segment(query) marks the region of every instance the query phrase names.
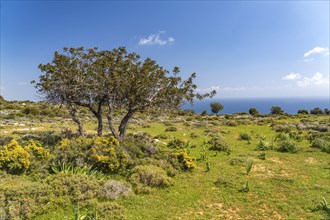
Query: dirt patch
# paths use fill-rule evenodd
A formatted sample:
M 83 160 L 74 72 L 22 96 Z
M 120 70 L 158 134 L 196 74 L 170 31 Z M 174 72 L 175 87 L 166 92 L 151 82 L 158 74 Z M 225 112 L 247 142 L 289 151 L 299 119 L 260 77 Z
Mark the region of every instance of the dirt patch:
M 317 164 L 318 162 L 315 158 L 311 157 L 308 157 L 305 161 L 306 163 L 311 164 Z
M 281 164 L 284 162 L 282 161 L 278 158 L 274 157 L 270 157 L 272 158 L 268 158 L 267 160 L 277 163 Z

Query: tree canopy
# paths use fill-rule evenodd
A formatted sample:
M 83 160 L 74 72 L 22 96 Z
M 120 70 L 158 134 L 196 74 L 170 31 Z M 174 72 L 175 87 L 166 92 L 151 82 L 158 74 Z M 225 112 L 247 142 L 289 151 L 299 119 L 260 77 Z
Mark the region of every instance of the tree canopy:
M 211 106 L 211 111 L 216 114 L 217 114 L 224 109 L 224 107 L 221 103 L 217 102 L 213 102 L 209 105 Z
M 38 65 L 42 73 L 39 78 L 38 82 L 33 81 L 38 91 L 47 102 L 64 104 L 69 107 L 72 118 L 78 125 L 79 134 L 83 134 L 82 124 L 77 115 L 77 106 L 88 108 L 97 119 L 98 123 L 97 135 L 101 136 L 103 127 L 102 117 L 105 110 L 110 130 L 116 138 L 121 139 L 125 137 L 126 129 L 130 118 L 137 112 L 142 112 L 149 108 L 161 110 L 165 109 L 169 109 L 173 110 L 177 109 L 186 102 L 193 104 L 195 98 L 201 99 L 215 95 L 215 91 L 204 94 L 194 93 L 197 87 L 193 82 L 196 76 L 194 72 L 189 78 L 184 81 L 179 75 L 181 70 L 176 66 L 171 73 L 156 63 L 157 62 L 149 58 L 142 61 L 139 55 L 135 53 L 128 53 L 124 47 L 120 47 L 110 51 L 106 50 L 100 51 L 96 48 L 85 49 L 82 47 L 78 48 L 64 48 L 62 53 L 55 51 L 53 61 L 50 63 Z M 113 126 L 114 118 L 113 114 L 115 110 L 124 110 L 125 113 L 117 129 Z

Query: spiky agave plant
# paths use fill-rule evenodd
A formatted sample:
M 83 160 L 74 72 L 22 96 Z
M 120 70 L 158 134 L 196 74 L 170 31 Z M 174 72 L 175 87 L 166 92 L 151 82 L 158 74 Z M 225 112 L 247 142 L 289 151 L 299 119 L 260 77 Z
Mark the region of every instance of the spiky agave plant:
M 246 175 L 248 175 L 249 174 L 251 170 L 253 165 L 253 161 L 249 160 L 247 160 L 246 167 L 245 166 L 246 170 Z

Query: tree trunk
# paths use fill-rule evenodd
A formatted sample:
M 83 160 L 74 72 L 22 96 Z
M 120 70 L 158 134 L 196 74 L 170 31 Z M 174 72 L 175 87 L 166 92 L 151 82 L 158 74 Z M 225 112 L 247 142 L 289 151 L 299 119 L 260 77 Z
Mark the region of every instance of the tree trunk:
M 100 101 L 98 104 L 98 108 L 97 111 L 91 106 L 89 106 L 89 108 L 94 115 L 97 119 L 98 123 L 97 132 L 97 134 L 100 138 L 102 135 L 103 128 L 102 111 L 102 103 L 104 103 Z
M 84 134 L 83 126 L 79 118 L 76 116 L 77 110 L 74 106 L 71 105 L 70 108 L 70 114 L 72 118 L 72 119 L 76 124 L 77 122 L 78 130 L 78 134 L 79 136 L 83 136 Z
M 125 115 L 120 124 L 118 129 L 119 131 L 119 139 L 122 140 L 125 138 L 126 133 L 126 129 L 130 118 L 133 116 L 134 112 L 135 111 L 129 110 L 131 111 L 128 111 L 126 115 Z
M 100 114 L 98 114 L 96 115 L 98 123 L 97 132 L 97 134 L 100 138 L 102 136 L 103 126 L 102 115 Z
M 109 124 L 109 128 L 113 136 L 117 139 L 119 139 L 118 133 L 117 132 L 114 126 L 113 125 L 113 116 L 112 118 L 113 112 L 113 108 L 109 103 L 109 112 L 107 116 L 108 124 Z

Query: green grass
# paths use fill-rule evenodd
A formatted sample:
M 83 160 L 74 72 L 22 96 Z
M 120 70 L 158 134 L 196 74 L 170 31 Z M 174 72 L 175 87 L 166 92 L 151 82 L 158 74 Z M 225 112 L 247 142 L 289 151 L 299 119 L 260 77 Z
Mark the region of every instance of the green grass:
M 187 126 L 184 121 L 184 117 L 180 117 L 179 123 L 175 117 L 170 122 L 172 126 L 167 126 L 156 120 L 145 122 L 150 126 L 143 126 L 136 124 L 131 125 L 128 132 L 133 133 L 141 131 L 146 132 L 153 137 L 165 133 L 169 138 L 161 141 L 167 143 L 174 137 L 185 141 L 190 141 L 190 146 L 187 150 L 191 156 L 198 158 L 203 154 L 202 144 L 211 139 L 204 130 L 219 129 L 217 133 L 226 141 L 232 150 L 230 154 L 206 150 L 207 160 L 210 164 L 210 170 L 206 172 L 205 160 L 197 161 L 197 168 L 190 172 L 181 173 L 174 178 L 175 182 L 174 186 L 154 191 L 146 195 L 135 195 L 128 198 L 118 200 L 117 203 L 125 207 L 127 219 L 190 219 L 267 219 L 271 218 L 278 219 L 321 219 L 323 216 L 321 211 L 310 211 L 325 197 L 329 202 L 330 198 L 330 185 L 329 155 L 316 149 L 310 148 L 310 144 L 305 138 L 299 142 L 295 142 L 299 149 L 296 154 L 278 152 L 274 150 L 266 150 L 266 160 L 257 159 L 262 151 L 255 150 L 262 137 L 276 148 L 279 144 L 273 140 L 277 132 L 272 130 L 269 123 L 232 126 L 221 125 L 221 119 L 215 119 L 220 125 L 211 125 L 208 120 L 211 116 L 198 120 L 194 118 L 187 122 L 201 123 L 203 127 Z M 51 213 L 36 219 L 73 219 L 70 206 Z M 51 128 L 52 123 L 46 123 L 38 124 L 41 130 L 57 130 L 64 125 L 75 131 L 74 124 L 67 122 L 63 125 L 58 123 L 58 128 Z M 281 119 L 275 122 L 287 122 L 296 123 L 300 120 L 297 116 L 293 118 Z M 241 133 L 246 133 L 252 136 L 250 143 L 240 140 Z M 88 122 L 86 129 L 88 133 L 95 133 L 95 123 Z M 308 116 L 310 120 L 324 121 L 328 118 L 323 116 Z M 247 181 L 249 185 L 249 191 L 245 193 L 239 191 Z M 166 127 L 175 126 L 178 130 L 174 132 L 165 132 Z M 254 162 L 247 176 L 246 165 L 247 161 Z M 231 165 L 230 161 L 236 158 L 244 162 Z M 10 133 L 16 129 L 10 126 L 2 128 Z M 228 184 L 215 184 L 219 178 Z M 191 133 L 197 134 L 198 138 L 190 138 Z M 207 121 L 207 126 L 203 125 Z

